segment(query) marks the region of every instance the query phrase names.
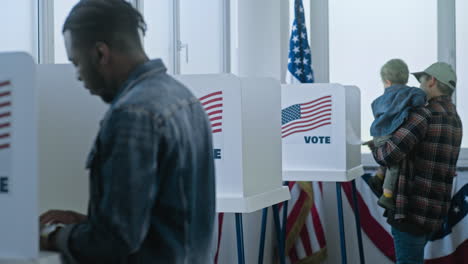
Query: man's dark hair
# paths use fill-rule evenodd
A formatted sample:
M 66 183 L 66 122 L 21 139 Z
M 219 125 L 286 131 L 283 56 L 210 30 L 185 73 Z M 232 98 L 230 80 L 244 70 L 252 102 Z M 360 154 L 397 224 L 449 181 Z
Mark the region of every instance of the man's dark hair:
M 142 46 L 140 38 L 140 33 L 144 35 L 146 31 L 146 24 L 141 14 L 127 2 L 123 0 L 82 0 L 74 6 L 67 18 L 63 26 L 63 32 L 70 30 L 79 48 L 89 48 L 97 42 L 104 42 L 111 48 L 123 52 L 131 52 L 137 50 L 142 50 Z

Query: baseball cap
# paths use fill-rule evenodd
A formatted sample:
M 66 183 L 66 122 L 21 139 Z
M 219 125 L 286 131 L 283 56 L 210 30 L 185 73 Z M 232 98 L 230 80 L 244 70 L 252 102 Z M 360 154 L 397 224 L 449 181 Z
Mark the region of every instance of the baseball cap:
M 412 73 L 416 78 L 419 82 L 421 76 L 425 74 L 432 76 L 438 80 L 439 81 L 445 84 L 454 90 L 456 88 L 456 84 L 457 80 L 456 74 L 452 67 L 448 64 L 443 62 L 436 62 L 431 65 L 423 71 L 422 72 L 418 72 Z

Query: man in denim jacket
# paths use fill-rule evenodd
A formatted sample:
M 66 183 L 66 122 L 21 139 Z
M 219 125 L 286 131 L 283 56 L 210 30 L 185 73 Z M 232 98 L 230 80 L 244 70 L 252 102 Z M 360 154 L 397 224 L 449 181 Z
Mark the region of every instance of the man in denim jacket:
M 87 165 L 90 172 L 90 198 L 87 216 L 68 211 L 50 211 L 41 216 L 41 226 L 55 226 L 52 231 L 41 237 L 41 248 L 60 251 L 70 263 L 209 263 L 209 247 L 211 242 L 215 212 L 215 177 L 211 131 L 211 127 L 201 104 L 187 88 L 166 73 L 166 69 L 161 60 L 149 60 L 142 48 L 140 34 L 145 32 L 146 26 L 140 13 L 123 0 L 83 0 L 74 7 L 65 22 L 63 30 L 68 57 L 77 69 L 78 77 L 89 91 L 110 105 L 104 117 Z

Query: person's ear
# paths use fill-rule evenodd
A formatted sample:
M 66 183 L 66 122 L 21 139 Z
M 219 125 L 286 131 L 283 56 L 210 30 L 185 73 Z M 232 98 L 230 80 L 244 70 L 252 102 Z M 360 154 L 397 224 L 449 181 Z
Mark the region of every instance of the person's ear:
M 430 76 L 430 77 L 427 81 L 427 86 L 430 87 L 434 87 L 436 83 L 436 79 L 432 76 Z
M 102 42 L 98 42 L 95 44 L 95 48 L 96 60 L 97 64 L 101 66 L 106 65 L 109 63 L 110 59 L 110 49 L 108 45 L 106 43 Z

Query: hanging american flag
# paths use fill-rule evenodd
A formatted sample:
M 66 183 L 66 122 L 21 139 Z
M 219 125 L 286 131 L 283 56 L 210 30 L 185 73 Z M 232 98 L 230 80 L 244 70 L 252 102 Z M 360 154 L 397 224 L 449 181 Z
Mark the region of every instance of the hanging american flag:
M 0 151 L 10 148 L 11 128 L 10 130 L 11 124 L 11 85 L 10 81 L 0 81 Z
M 312 61 L 311 50 L 308 41 L 307 34 L 304 11 L 302 0 L 295 0 L 294 13 L 295 15 L 292 27 L 288 60 L 287 80 L 291 83 L 297 82 L 304 83 L 313 83 L 315 79 L 312 67 Z
M 222 91 L 217 91 L 212 93 L 211 93 L 200 98 L 199 99 L 207 114 L 211 124 L 212 128 L 212 132 L 213 134 L 222 132 L 223 107 L 223 95 Z
M 460 171 L 453 181 L 451 205 L 444 223 L 441 229 L 432 235 L 425 247 L 425 264 L 437 264 L 468 263 L 468 172 Z M 387 224 L 387 220 L 383 215 L 384 209 L 377 205 L 380 194 L 375 193 L 369 186 L 369 182 L 371 175 L 375 175 L 375 171 L 367 171 L 365 175 L 360 178 L 356 179 L 357 196 L 362 229 L 373 244 L 390 260 L 395 261 L 395 254 L 393 240 L 391 233 L 391 226 Z M 351 207 L 355 211 L 352 201 L 352 187 L 350 182 L 344 182 L 342 186 Z
M 285 251 L 288 263 L 320 263 L 326 259 L 327 255 L 324 222 L 324 216 L 322 206 L 323 191 L 321 182 L 288 182 L 291 195 L 287 212 Z M 294 11 L 295 15 L 291 33 L 287 76 L 286 81 L 290 83 L 313 83 L 315 79 L 311 64 L 311 51 L 308 43 L 303 5 L 301 0 L 295 0 Z M 325 96 L 309 102 L 290 106 L 282 110 L 282 137 L 284 138 L 295 133 L 303 132 L 327 125 L 331 122 L 331 96 Z M 282 212 L 284 207 L 280 206 Z
M 332 98 L 330 95 L 324 96 L 306 103 L 292 105 L 282 110 L 282 137 L 284 138 L 294 134 L 313 130 L 331 124 Z

